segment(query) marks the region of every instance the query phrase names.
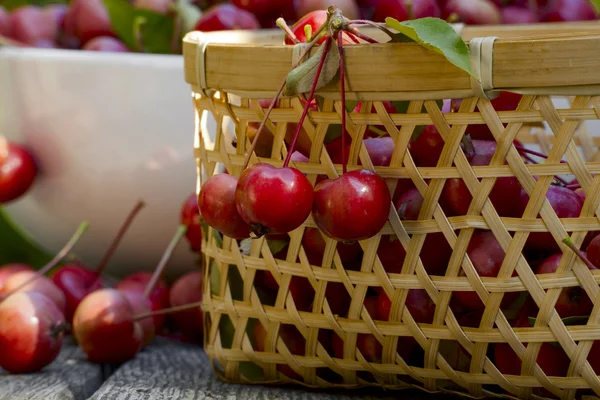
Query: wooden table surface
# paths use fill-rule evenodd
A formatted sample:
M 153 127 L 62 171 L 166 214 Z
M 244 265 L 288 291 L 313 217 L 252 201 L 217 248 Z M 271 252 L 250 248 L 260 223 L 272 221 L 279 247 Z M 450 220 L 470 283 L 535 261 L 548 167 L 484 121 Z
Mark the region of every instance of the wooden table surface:
M 306 400 L 365 400 L 404 399 L 409 400 L 458 399 L 455 397 L 426 394 L 422 392 L 405 391 L 387 394 L 380 392 L 374 394 L 373 389 L 335 393 L 306 390 L 301 388 L 283 388 L 226 384 L 216 378 L 202 349 L 198 346 L 158 338 L 155 344 L 137 355 L 135 359 L 117 367 L 102 366 L 87 362 L 82 352 L 71 342 L 67 342 L 59 359 L 39 373 L 24 375 L 10 375 L 0 370 L 0 400 L 165 400 L 169 399 L 202 400 L 260 400 L 275 399 Z

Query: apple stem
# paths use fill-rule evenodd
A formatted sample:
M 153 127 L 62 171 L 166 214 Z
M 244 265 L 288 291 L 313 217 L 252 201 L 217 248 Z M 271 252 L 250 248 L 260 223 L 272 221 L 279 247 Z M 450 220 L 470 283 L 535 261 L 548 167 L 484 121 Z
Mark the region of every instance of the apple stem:
M 139 200 L 135 206 L 130 212 L 120 228 L 116 236 L 111 244 L 104 254 L 97 267 L 96 268 L 96 273 L 97 279 L 101 276 L 108 263 L 108 262 L 115 252 L 122 240 L 125 234 L 131 225 L 133 221 L 140 211 L 144 208 L 146 204 L 143 200 Z
M 350 26 L 346 31 L 365 41 L 369 43 L 375 44 L 379 42 L 372 38 L 364 34 L 359 31 L 354 27 Z
M 533 150 L 527 148 L 519 145 L 514 144 L 515 148 L 521 153 L 529 154 L 545 159 L 549 158 L 548 157 L 546 154 Z
M 134 322 L 142 320 L 147 318 L 151 318 L 156 316 L 175 313 L 185 311 L 192 309 L 198 308 L 202 306 L 202 301 L 197 302 L 166 308 L 161 310 L 144 313 L 134 316 L 133 320 Z
M 287 155 L 283 165 L 283 169 L 287 167 L 290 161 L 295 148 L 296 143 L 303 125 L 303 123 L 306 117 L 315 93 L 317 84 L 319 80 L 327 55 L 331 46 L 331 42 L 332 40 L 331 36 L 327 36 L 327 38 L 324 44 L 324 49 L 317 67 L 316 74 L 309 94 L 306 100 L 307 101 L 302 114 L 299 121 L 294 135 L 291 143 L 289 147 Z
M 566 187 L 572 190 L 575 190 L 581 188 L 581 185 L 578 183 L 574 183 L 576 184 L 567 184 Z
M 343 30 L 342 34 L 345 34 L 352 42 L 356 44 L 360 44 L 360 41 L 352 34 L 348 32 L 344 31 Z
M 376 23 L 372 21 L 366 20 L 361 20 L 352 20 L 350 21 L 350 25 L 366 25 L 371 26 L 377 28 L 387 34 L 392 40 L 392 41 L 396 41 L 398 40 L 396 34 L 395 34 L 385 26 L 382 24 Z
M 342 147 L 342 169 L 344 175 L 347 171 L 346 148 L 345 142 L 346 134 L 346 115 L 345 86 L 345 78 L 343 50 L 343 37 L 340 32 L 337 36 L 337 44 L 339 52 L 340 62 L 339 60 L 340 88 L 340 93 L 342 109 L 341 125 L 342 131 L 341 143 Z
M 259 142 L 259 138 L 265 126 L 269 116 L 285 87 L 287 82 L 287 75 L 282 82 L 276 94 L 270 104 L 259 126 L 252 142 L 251 147 L 246 156 L 243 166 L 244 171 L 247 167 L 252 155 L 254 152 L 258 142 Z M 293 65 L 292 69 L 296 68 L 319 40 L 319 36 L 323 29 L 324 24 L 317 32 L 316 36 L 309 42 L 307 47 L 298 59 L 298 61 Z
M 36 272 L 32 277 L 24 282 L 16 288 L 4 296 L 1 300 L 4 300 L 13 294 L 17 292 L 29 284 L 36 279 L 45 274 L 57 265 L 66 257 L 88 228 L 89 224 L 87 221 L 83 221 L 70 239 L 65 245 L 56 255 L 53 259 Z
M 181 225 L 172 239 L 167 248 L 163 254 L 161 259 L 158 264 L 150 281 L 147 286 L 144 293 L 144 297 L 148 298 L 151 292 L 152 292 L 163 273 L 175 249 L 179 242 L 185 234 L 187 230 L 187 225 Z
M 592 270 L 597 269 L 597 267 L 593 264 L 591 262 L 581 250 L 575 246 L 570 237 L 567 237 L 562 241 L 585 263 L 588 268 Z
M 290 28 L 284 19 L 280 17 L 276 21 L 276 25 L 283 30 L 288 37 L 295 43 L 293 44 L 299 44 L 300 42 L 299 40 L 294 33 Z

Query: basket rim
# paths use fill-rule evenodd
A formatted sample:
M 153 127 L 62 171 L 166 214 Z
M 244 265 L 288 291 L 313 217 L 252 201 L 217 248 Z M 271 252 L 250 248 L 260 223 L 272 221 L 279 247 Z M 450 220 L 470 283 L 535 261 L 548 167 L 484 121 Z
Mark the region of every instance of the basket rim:
M 545 23 L 525 25 L 474 26 L 456 27 L 466 41 L 479 37 L 497 36 L 493 49 L 492 72 L 493 89 L 499 91 L 511 91 L 525 94 L 600 95 L 600 52 L 600 20 L 570 23 Z M 184 72 L 186 81 L 196 93 L 208 90 L 221 91 L 252 98 L 270 97 L 275 93 L 292 65 L 294 47 L 282 44 L 284 34 L 275 28 L 270 30 L 246 31 L 190 32 L 183 38 Z M 346 46 L 345 53 L 347 72 L 347 95 L 349 99 L 362 100 L 386 99 L 391 100 L 454 98 L 476 96 L 472 80 L 468 74 L 448 62 L 445 58 L 414 43 L 382 43 Z M 336 98 L 340 90 L 335 82 L 318 91 L 323 97 Z

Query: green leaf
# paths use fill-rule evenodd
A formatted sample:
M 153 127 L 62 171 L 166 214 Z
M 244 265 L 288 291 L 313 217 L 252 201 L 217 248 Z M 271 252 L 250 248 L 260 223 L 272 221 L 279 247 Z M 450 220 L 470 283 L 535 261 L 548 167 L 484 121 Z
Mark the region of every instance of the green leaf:
M 214 297 L 219 295 L 220 281 L 220 272 L 217 265 L 215 261 L 213 260 L 210 265 L 210 281 L 211 293 Z
M 104 4 L 107 9 L 112 26 L 118 38 L 126 44 L 130 49 L 141 51 L 148 53 L 165 54 L 171 53 L 175 28 L 174 16 L 163 15 L 147 9 L 135 8 L 128 0 L 103 0 Z
M 239 371 L 241 375 L 249 381 L 256 382 L 264 379 L 264 373 L 263 369 L 259 366 L 251 362 L 239 362 Z
M 410 40 L 419 44 L 425 48 L 431 50 L 444 56 L 450 63 L 472 75 L 471 67 L 468 48 L 465 42 L 447 22 L 441 19 L 429 17 L 400 22 L 393 18 L 387 17 L 386 22 L 387 26 L 394 29 L 400 33 L 399 40 L 404 41 Z
M 219 331 L 221 338 L 221 343 L 224 349 L 230 349 L 232 345 L 233 339 L 235 332 L 235 328 L 231 321 L 229 315 L 223 314 L 220 319 L 219 326 Z
M 68 4 L 70 0 L 5 0 L 0 2 L 2 7 L 8 11 L 12 11 L 15 9 L 25 6 L 34 6 L 43 7 L 54 4 Z
M 590 0 L 591 3 L 597 15 L 598 14 L 600 13 L 600 0 Z
M 229 283 L 232 299 L 234 300 L 243 301 L 243 291 L 244 283 L 236 265 L 229 265 L 228 276 Z
M 589 316 L 572 316 L 570 317 L 562 318 L 562 322 L 563 322 L 565 326 L 575 326 L 586 325 L 589 319 Z M 529 322 L 531 327 L 533 327 L 536 321 L 536 317 L 529 317 Z
M 14 223 L 5 211 L 0 208 L 0 265 L 11 263 L 23 263 L 37 269 L 48 263 L 54 257 L 48 251 L 39 245 L 27 234 Z
M 220 248 L 222 248 L 223 244 L 222 235 L 220 232 L 213 228 L 212 231 L 213 236 L 216 242 L 217 242 L 217 246 Z
M 284 96 L 292 96 L 310 92 L 312 86 L 316 77 L 317 69 L 326 45 L 321 45 L 316 53 L 303 63 L 289 72 L 286 81 L 286 85 L 283 92 Z M 328 84 L 338 75 L 339 69 L 339 52 L 336 46 L 331 46 L 327 52 L 323 67 L 317 83 L 316 89 L 322 88 Z

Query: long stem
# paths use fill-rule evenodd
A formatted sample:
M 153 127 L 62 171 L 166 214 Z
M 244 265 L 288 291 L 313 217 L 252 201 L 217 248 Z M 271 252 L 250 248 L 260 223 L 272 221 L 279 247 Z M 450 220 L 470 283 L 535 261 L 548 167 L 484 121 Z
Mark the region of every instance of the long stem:
M 369 43 L 379 43 L 379 42 L 372 38 L 364 34 L 359 31 L 354 27 L 349 27 L 347 31 L 348 32 L 365 41 Z
M 594 270 L 599 268 L 590 262 L 590 261 L 582 251 L 575 246 L 570 237 L 567 237 L 562 241 L 587 265 L 589 269 Z
M 201 307 L 203 301 L 198 301 L 200 302 L 196 302 L 173 307 L 167 308 L 161 310 L 144 313 L 134 316 L 133 321 L 137 321 L 145 319 L 154 317 L 160 315 L 170 314 L 178 312 L 185 311 L 192 309 Z
M 529 154 L 545 159 L 549 158 L 548 157 L 546 154 L 529 149 L 525 147 L 514 144 L 515 148 L 521 153 Z
M 187 230 L 187 226 L 181 225 L 178 229 L 175 235 L 170 242 L 154 272 L 152 278 L 145 289 L 144 296 L 148 297 L 154 288 L 161 277 L 177 245 L 181 239 L 185 234 Z
M 123 223 L 118 232 L 116 236 L 111 244 L 104 254 L 98 265 L 96 269 L 96 276 L 98 277 L 102 274 L 108 263 L 108 262 L 115 252 L 122 240 L 125 234 L 131 225 L 133 221 L 137 215 L 145 206 L 145 202 L 141 199 L 130 212 L 126 219 Z
M 276 25 L 284 31 L 288 37 L 292 40 L 294 44 L 297 44 L 301 42 L 299 40 L 294 33 L 287 24 L 285 20 L 281 17 L 276 20 Z
M 345 34 L 352 42 L 356 44 L 360 44 L 360 41 L 352 34 L 344 31 L 340 33 L 343 34 Z
M 302 114 L 299 121 L 285 160 L 282 168 L 286 168 L 290 161 L 292 153 L 293 154 L 298 137 L 303 126 L 303 123 L 306 117 L 315 93 L 317 84 L 319 80 L 324 64 L 326 58 L 330 48 L 332 39 L 331 36 L 328 36 L 324 44 L 324 50 L 320 59 L 319 63 L 317 67 L 316 73 L 311 89 L 307 98 L 307 102 L 305 106 Z
M 26 286 L 36 279 L 45 274 L 61 262 L 62 259 L 66 257 L 88 228 L 89 225 L 87 221 L 83 221 L 70 239 L 65 245 L 56 255 L 56 256 L 40 269 L 29 279 L 24 282 L 12 291 L 5 295 L 2 300 L 19 291 Z
M 375 27 L 379 29 L 388 35 L 393 41 L 397 41 L 398 40 L 396 35 L 390 30 L 386 27 L 381 24 L 376 23 L 372 21 L 366 20 L 351 20 L 349 25 L 366 25 Z
M 278 100 L 287 83 L 287 75 L 282 82 L 280 87 L 277 92 L 265 114 L 254 137 L 251 147 L 247 154 L 243 166 L 244 171 L 249 163 L 251 157 L 254 152 L 260 136 L 265 126 L 271 112 Z M 298 60 L 293 66 L 292 69 L 296 68 L 319 40 L 318 36 L 315 36 L 301 55 Z M 321 27 L 318 31 L 319 35 L 322 30 Z
M 581 185 L 578 183 L 574 183 L 576 184 L 567 184 L 566 187 L 572 190 L 575 190 L 581 188 Z
M 342 108 L 342 116 L 341 120 L 342 130 L 342 136 L 341 140 L 342 148 L 342 170 L 345 175 L 347 171 L 346 148 L 345 142 L 346 132 L 346 121 L 345 80 L 344 56 L 343 55 L 343 37 L 340 32 L 337 37 L 337 43 L 339 52 L 340 62 L 339 60 L 340 82 L 340 93 Z

